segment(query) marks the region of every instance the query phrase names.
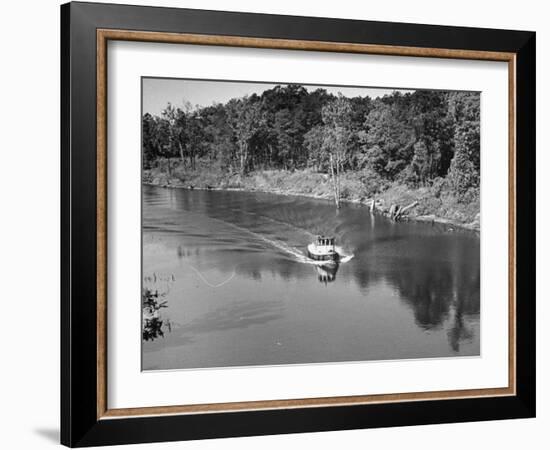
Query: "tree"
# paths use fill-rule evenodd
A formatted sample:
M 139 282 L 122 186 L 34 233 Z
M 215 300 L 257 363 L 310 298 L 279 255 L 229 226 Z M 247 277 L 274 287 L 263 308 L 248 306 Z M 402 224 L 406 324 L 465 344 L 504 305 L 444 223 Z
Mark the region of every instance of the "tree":
M 291 84 L 286 86 L 277 86 L 264 92 L 261 97 L 264 120 L 264 129 L 262 134 L 266 144 L 262 149 L 269 157 L 270 163 L 277 167 L 288 169 L 293 169 L 305 167 L 307 163 L 307 154 L 304 150 L 304 144 L 305 134 L 315 125 L 321 123 L 321 108 L 320 104 L 327 92 L 319 90 L 311 94 L 302 86 Z
M 425 184 L 428 178 L 431 175 L 433 166 L 433 155 L 429 150 L 425 142 L 422 140 L 416 142 L 413 147 L 413 157 L 409 167 L 409 173 L 407 177 L 408 181 L 412 181 L 416 184 Z
M 450 93 L 448 99 L 448 112 L 449 118 L 453 123 L 455 132 L 452 138 L 456 147 L 458 141 L 463 140 L 467 148 L 468 158 L 473 164 L 476 170 L 479 174 L 480 162 L 480 109 L 479 94 L 475 93 L 459 92 L 455 93 Z
M 227 103 L 229 123 L 232 129 L 237 145 L 240 172 L 243 176 L 248 170 L 249 161 L 250 157 L 249 153 L 251 140 L 254 136 L 261 128 L 263 124 L 263 120 L 261 108 L 261 103 L 257 100 L 248 96 L 238 100 L 232 99 Z
M 424 184 L 430 179 L 447 175 L 453 152 L 453 143 L 454 123 L 448 119 L 448 101 L 445 93 L 434 91 L 417 91 L 410 96 L 412 101 L 409 111 L 410 120 L 415 132 L 417 142 L 422 142 L 425 148 L 421 149 L 425 152 L 421 168 L 416 160 L 416 173 L 423 173 L 420 177 L 416 177 L 416 183 Z
M 454 125 L 454 133 L 452 141 L 454 146 L 454 155 L 451 162 L 447 178 L 457 198 L 462 202 L 470 202 L 479 196 L 480 156 L 480 110 L 479 93 L 457 92 L 447 94 L 448 104 L 448 116 Z
M 347 156 L 349 143 L 352 137 L 352 132 L 350 128 L 350 120 L 352 109 L 349 101 L 340 94 L 337 99 L 329 103 L 322 108 L 322 118 L 324 126 L 323 133 L 322 148 L 329 156 L 329 160 L 331 176 L 333 183 L 334 196 L 336 207 L 340 209 L 340 176 Z
M 154 117 L 149 114 L 145 114 L 142 119 L 142 141 L 143 161 L 144 167 L 151 167 L 156 162 L 168 159 L 168 171 L 171 175 L 171 167 L 169 161 L 171 156 L 170 137 L 170 125 L 166 120 L 158 117 Z
M 205 108 L 201 110 L 201 116 L 203 117 L 205 146 L 205 152 L 210 162 L 217 161 L 225 167 L 231 168 L 233 164 L 235 155 L 235 148 L 232 128 L 229 125 L 228 120 L 227 109 L 225 105 L 220 103 Z
M 282 160 L 283 166 L 288 169 L 297 167 L 303 162 L 307 161 L 307 159 L 300 150 L 302 150 L 304 135 L 303 127 L 299 118 L 296 110 L 282 109 L 274 115 L 273 129 L 277 142 L 279 156 Z
M 479 170 L 476 166 L 471 157 L 473 153 L 479 154 L 479 136 L 468 126 L 468 122 L 457 127 L 455 134 L 455 153 L 451 163 L 449 172 L 448 179 L 460 202 L 466 202 L 471 200 L 467 194 L 472 189 L 474 190 L 479 187 Z
M 307 132 L 304 137 L 304 147 L 308 153 L 307 165 L 314 168 L 320 172 L 329 170 L 329 164 L 328 155 L 323 151 L 324 130 L 324 126 L 320 125 L 314 127 Z
M 392 97 L 395 104 L 388 104 L 388 100 L 377 100 L 373 108 L 366 117 L 363 125 L 363 129 L 359 135 L 363 153 L 375 171 L 385 178 L 394 180 L 401 171 L 405 169 L 412 159 L 412 149 L 416 139 L 414 130 L 410 123 L 403 116 L 400 106 L 403 101 L 400 97 Z
M 187 114 L 186 123 L 186 147 L 191 170 L 196 170 L 196 162 L 197 156 L 201 156 L 205 150 L 207 136 L 206 136 L 204 119 L 200 111 L 196 111 Z
M 152 164 L 158 157 L 158 150 L 156 146 L 156 138 L 157 134 L 155 118 L 147 112 L 143 117 L 142 122 L 142 147 L 143 161 L 144 167 L 150 168 Z
M 171 147 L 171 153 L 180 155 L 181 162 L 184 162 L 184 150 L 187 139 L 186 130 L 187 120 L 185 112 L 178 108 L 173 107 L 172 103 L 168 103 L 167 107 L 162 112 L 162 118 L 169 123 L 169 130 L 168 134 L 169 138 L 169 144 Z

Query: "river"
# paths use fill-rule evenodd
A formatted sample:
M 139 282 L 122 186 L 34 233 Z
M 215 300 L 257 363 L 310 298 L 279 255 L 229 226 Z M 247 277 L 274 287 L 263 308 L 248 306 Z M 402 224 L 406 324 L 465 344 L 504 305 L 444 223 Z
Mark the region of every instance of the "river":
M 143 185 L 143 286 L 159 293 L 166 306 L 159 311 L 164 335 L 142 342 L 142 369 L 149 370 L 316 363 L 467 356 L 480 355 L 480 239 L 475 233 L 452 230 L 445 226 L 408 222 L 393 223 L 384 217 L 372 215 L 365 206 L 346 204 L 338 211 L 329 201 L 261 193 L 172 189 Z M 332 270 L 315 265 L 305 255 L 305 246 L 314 240 L 316 234 L 333 235 L 345 256 L 344 262 Z

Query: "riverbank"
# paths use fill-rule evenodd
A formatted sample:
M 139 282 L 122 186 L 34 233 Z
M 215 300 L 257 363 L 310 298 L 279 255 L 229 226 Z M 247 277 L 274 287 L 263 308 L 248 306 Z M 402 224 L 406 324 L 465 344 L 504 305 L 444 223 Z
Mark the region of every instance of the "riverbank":
M 341 176 L 341 197 L 343 202 L 365 205 L 370 208 L 374 200 L 374 211 L 390 217 L 392 212 L 392 206 L 403 208 L 410 206 L 398 220 L 405 221 L 419 221 L 446 225 L 450 231 L 456 227 L 479 232 L 479 199 L 468 203 L 460 203 L 446 187 L 444 183 L 435 183 L 429 187 L 412 188 L 399 184 L 384 185 L 379 191 L 374 187 L 372 182 L 364 172 L 347 172 Z M 183 171 L 176 167 L 168 172 L 158 168 L 143 170 L 143 183 L 158 186 L 174 188 L 246 191 L 301 196 L 329 200 L 333 199 L 332 183 L 329 175 L 308 170 L 284 171 L 267 170 L 263 171 L 255 171 L 243 176 L 238 173 L 228 173 L 211 167 L 192 171 Z

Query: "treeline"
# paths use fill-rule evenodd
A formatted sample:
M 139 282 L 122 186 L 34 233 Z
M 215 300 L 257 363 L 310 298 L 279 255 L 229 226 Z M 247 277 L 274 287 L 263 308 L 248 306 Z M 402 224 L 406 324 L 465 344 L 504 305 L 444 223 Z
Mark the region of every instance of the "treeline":
M 155 167 L 160 161 L 178 159 L 187 170 L 196 170 L 198 162 L 214 165 L 229 173 L 247 174 L 257 170 L 289 170 L 308 169 L 331 174 L 337 205 L 339 197 L 339 182 L 341 175 L 351 171 L 360 173 L 363 181 L 375 186 L 385 186 L 395 182 L 414 187 L 445 183 L 461 202 L 469 202 L 478 198 L 480 165 L 480 98 L 478 93 L 421 91 L 403 94 L 398 92 L 380 98 L 336 96 L 321 88 L 310 92 L 300 85 L 285 85 L 266 90 L 260 95 L 255 94 L 206 107 L 192 108 L 189 104 L 180 109 L 169 104 L 160 116 L 143 115 L 143 156 L 145 169 Z

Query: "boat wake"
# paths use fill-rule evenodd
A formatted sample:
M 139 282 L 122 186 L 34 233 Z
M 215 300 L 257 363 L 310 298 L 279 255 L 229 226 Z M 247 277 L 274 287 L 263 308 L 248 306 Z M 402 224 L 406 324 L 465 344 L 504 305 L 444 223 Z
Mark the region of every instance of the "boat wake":
M 294 261 L 305 264 L 310 264 L 320 266 L 327 266 L 327 261 L 320 261 L 309 258 L 306 253 L 305 253 L 295 246 L 291 246 L 279 240 L 271 239 L 262 234 L 257 233 L 248 229 L 240 227 L 234 224 L 223 221 L 228 225 L 241 231 L 243 231 L 253 236 L 258 240 L 261 241 L 291 257 Z M 354 254 L 349 254 L 340 246 L 334 246 L 340 256 L 339 263 L 341 264 L 346 263 L 354 257 Z M 311 233 L 307 233 L 312 235 Z
M 340 256 L 340 258 L 339 262 L 341 263 L 345 263 L 351 260 L 354 256 L 354 254 L 346 254 L 346 253 L 343 248 L 339 246 L 335 246 L 336 250 Z
M 306 253 L 294 246 L 289 245 L 279 240 L 271 239 L 264 235 L 230 222 L 224 219 L 216 217 L 209 217 L 209 218 L 217 221 L 242 233 L 245 233 L 253 237 L 257 240 L 266 244 L 282 252 L 291 257 L 294 261 L 305 264 L 310 264 L 320 266 L 326 266 L 328 261 L 320 261 L 309 258 Z M 354 256 L 354 254 L 349 254 L 340 246 L 334 246 L 340 256 L 339 261 L 340 264 L 349 262 Z M 305 235 L 314 236 L 313 234 L 302 229 L 299 230 Z M 285 223 L 284 224 L 293 228 L 298 228 Z M 274 219 L 270 219 L 279 223 L 284 223 Z
M 297 248 L 286 244 L 280 241 L 272 240 L 264 236 L 257 235 L 261 240 L 292 257 L 296 261 L 300 263 L 307 264 L 322 266 L 327 265 L 327 261 L 322 261 L 314 260 L 308 257 L 304 252 Z M 334 247 L 340 256 L 339 263 L 346 263 L 351 260 L 354 256 L 354 254 L 347 254 L 341 246 Z

